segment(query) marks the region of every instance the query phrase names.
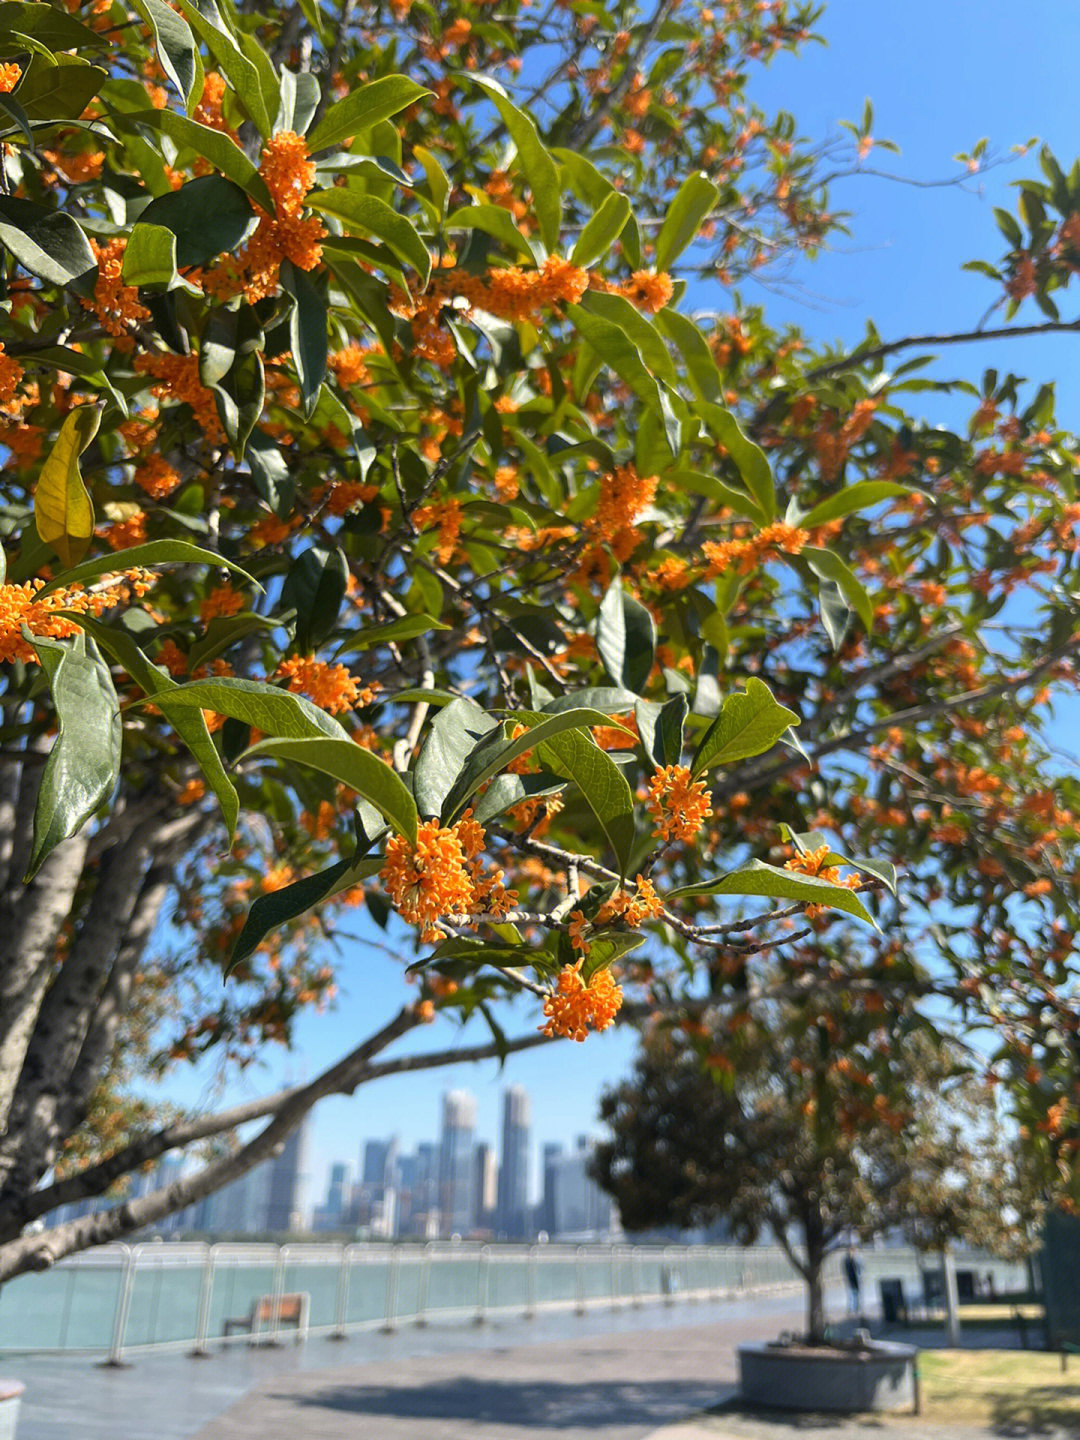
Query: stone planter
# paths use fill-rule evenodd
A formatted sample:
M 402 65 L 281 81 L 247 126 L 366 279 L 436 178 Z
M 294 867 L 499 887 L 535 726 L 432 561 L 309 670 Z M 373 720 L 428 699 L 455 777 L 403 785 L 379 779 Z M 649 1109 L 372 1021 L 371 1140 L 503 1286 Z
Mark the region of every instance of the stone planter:
M 19 1382 L 0 1379 L 0 1440 L 14 1440 L 16 1433 L 16 1425 L 20 1401 L 25 1387 Z
M 851 1412 L 914 1409 L 916 1397 L 915 1369 L 917 1352 L 914 1346 L 877 1340 L 862 1352 L 795 1345 L 745 1344 L 738 1348 L 741 1399 L 767 1407 L 807 1411 Z

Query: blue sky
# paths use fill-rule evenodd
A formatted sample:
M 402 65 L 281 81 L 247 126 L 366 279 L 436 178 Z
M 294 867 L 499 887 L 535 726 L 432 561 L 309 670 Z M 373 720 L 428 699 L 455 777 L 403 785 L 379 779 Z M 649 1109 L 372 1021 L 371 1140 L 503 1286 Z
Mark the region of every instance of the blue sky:
M 865 164 L 924 181 L 964 173 L 951 157 L 988 135 L 990 152 L 1005 154 L 1034 135 L 1048 142 L 1067 171 L 1077 146 L 1075 57 L 1080 49 L 1080 9 L 1036 0 L 1023 12 L 1014 0 L 906 0 L 899 5 L 833 0 L 819 25 L 829 47 L 809 46 L 799 58 L 782 57 L 756 76 L 752 95 L 763 107 L 791 110 L 803 136 L 835 138 L 839 119 L 859 120 L 867 95 L 875 102 L 875 133 L 901 145 L 901 156 L 873 151 Z M 773 323 L 791 321 L 819 340 L 855 345 L 872 315 L 883 338 L 972 327 L 994 297 L 990 283 L 959 268 L 968 258 L 996 259 L 1004 247 L 990 212 L 994 204 L 1013 208 L 1012 181 L 1037 170 L 1036 153 L 950 188 L 924 189 L 861 175 L 834 186 L 833 206 L 854 212 L 851 238 L 799 274 L 797 290 L 774 296 L 752 284 L 743 292 L 748 303 L 765 301 Z M 626 1072 L 634 1049 L 633 1035 L 611 1031 L 580 1046 L 568 1041 L 511 1059 L 502 1075 L 494 1062 L 383 1081 L 348 1098 L 324 1101 L 313 1118 L 310 1168 L 313 1196 L 322 1195 L 331 1160 L 355 1161 L 363 1139 L 398 1133 L 406 1148 L 437 1135 L 442 1090 L 463 1086 L 477 1094 L 479 1135 L 494 1140 L 498 1135 L 501 1086 L 513 1080 L 532 1092 L 535 1139 L 570 1142 L 577 1133 L 596 1132 L 597 1093 Z M 358 943 L 345 957 L 337 1008 L 301 1021 L 293 1053 L 275 1053 L 227 1087 L 230 1102 L 262 1092 L 284 1081 L 309 1078 L 396 1010 L 403 997 L 400 964 Z M 1071 428 L 1080 428 L 1080 336 L 961 346 L 947 353 L 937 372 L 976 376 L 988 365 L 1041 379 L 1059 378 L 1059 417 Z M 170 1086 L 172 1097 L 184 1103 L 212 1098 L 208 1076 L 187 1073 Z M 503 1018 L 509 1033 L 523 1033 L 538 1024 L 537 1005 L 529 998 Z M 967 412 L 929 395 L 925 404 L 927 419 L 955 423 Z M 441 1048 L 453 1042 L 457 1031 L 443 1020 L 423 1033 L 423 1043 Z M 729 297 L 702 295 L 694 304 L 728 310 Z M 465 1043 L 486 1038 L 478 1024 L 465 1031 Z

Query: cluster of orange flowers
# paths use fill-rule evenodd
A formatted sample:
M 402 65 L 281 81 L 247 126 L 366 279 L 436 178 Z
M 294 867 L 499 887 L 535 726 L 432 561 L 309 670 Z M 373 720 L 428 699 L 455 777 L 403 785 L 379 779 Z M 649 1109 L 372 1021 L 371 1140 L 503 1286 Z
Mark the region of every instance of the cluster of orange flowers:
M 158 383 L 151 386 L 151 393 L 157 398 L 174 399 L 191 407 L 197 423 L 208 441 L 219 444 L 224 438 L 213 393 L 199 378 L 199 360 L 197 354 L 179 355 L 165 352 L 137 354 L 134 361 L 135 371 L 154 377 Z
M 639 928 L 646 920 L 662 918 L 663 904 L 652 883 L 646 876 L 638 875 L 635 881 L 635 888 L 632 893 L 623 888 L 618 889 L 600 908 L 596 917 L 596 925 L 605 925 L 614 920 L 621 920 L 630 928 Z
M 622 296 L 648 315 L 655 314 L 666 306 L 673 295 L 674 285 L 670 275 L 664 272 L 640 270 L 633 273 L 629 280 L 611 285 L 595 272 L 590 272 L 588 278 L 589 288 Z
M 623 1002 L 623 993 L 609 969 L 601 968 L 586 982 L 581 975 L 582 959 L 574 965 L 565 965 L 560 972 L 555 991 L 545 1000 L 543 1010 L 547 1020 L 541 1031 L 549 1037 L 563 1036 L 582 1042 L 590 1029 L 600 1032 L 610 1027 Z
M 18 362 L 7 355 L 4 350 L 4 345 L 0 341 L 0 404 L 9 405 L 14 402 L 17 388 L 24 376 L 24 369 Z
M 435 552 L 440 564 L 447 564 L 451 559 L 457 546 L 462 520 L 462 505 L 455 497 L 429 501 L 412 512 L 411 520 L 420 530 L 434 524 L 438 526 L 438 540 Z
M 873 420 L 878 404 L 875 399 L 864 399 L 857 402 L 852 411 L 838 429 L 834 428 L 834 418 L 827 416 L 823 417 L 813 433 L 812 442 L 823 478 L 832 479 L 837 476 L 853 445 L 865 435 Z
M 706 541 L 701 548 L 707 565 L 705 579 L 711 579 L 733 567 L 741 574 L 750 574 L 764 561 L 780 553 L 799 554 L 811 538 L 808 531 L 778 520 L 765 527 L 749 538 L 720 542 Z
M 93 300 L 82 300 L 83 305 L 95 312 L 102 327 L 113 336 L 119 338 L 127 335 L 131 325 L 150 318 L 150 311 L 139 303 L 137 288 L 122 282 L 122 267 L 127 241 L 124 237 L 116 237 L 102 244 L 91 238 L 90 244 L 99 265 Z
M 595 573 L 606 579 L 610 568 L 607 551 L 611 552 L 620 565 L 627 560 L 640 542 L 641 532 L 635 523 L 653 502 L 658 484 L 657 477 L 640 477 L 633 465 L 628 464 L 600 477 L 600 490 L 595 514 L 585 523 L 586 543 L 582 551 L 576 579 L 585 582 Z
M 344 387 L 366 384 L 370 379 L 370 373 L 366 361 L 372 350 L 353 343 L 338 351 L 331 353 L 328 359 L 329 368 L 333 371 L 340 385 Z
M 657 767 L 649 782 L 646 804 L 655 821 L 654 834 L 666 841 L 693 842 L 712 812 L 704 780 L 693 780 L 689 769 L 680 764 Z
M 856 890 L 861 882 L 855 873 L 841 878 L 840 866 L 827 863 L 830 852 L 829 845 L 824 845 L 811 852 L 795 854 L 785 862 L 785 869 L 818 877 L 832 884 Z M 821 913 L 826 907 L 818 905 L 807 905 L 805 913 L 808 918 L 813 918 Z
M 200 273 L 199 280 L 208 292 L 224 300 L 241 293 L 251 304 L 276 292 L 281 261 L 288 258 L 299 270 L 310 271 L 321 261 L 322 251 L 320 241 L 327 231 L 318 216 L 304 217 L 301 213 L 307 195 L 314 184 L 315 168 L 303 137 L 291 131 L 282 131 L 268 139 L 259 168 L 274 201 L 276 216 L 261 213 L 258 228 L 238 255 L 222 260 L 213 270 Z
M 502 871 L 485 880 L 476 859 L 485 846 L 485 832 L 468 811 L 453 826 L 442 827 L 436 819 L 421 822 L 415 845 L 401 835 L 387 840 L 384 864 L 379 875 L 395 908 L 408 922 L 422 927 L 422 939 L 429 942 L 443 938 L 437 922 L 443 916 L 469 914 L 481 903 L 494 914 L 505 913 L 517 897 L 502 886 Z
M 60 588 L 39 600 L 36 595 L 45 587 L 45 580 L 36 579 L 25 583 L 0 585 L 0 662 L 37 663 L 37 656 L 21 632 L 24 626 L 37 636 L 59 639 L 73 636 L 80 627 L 71 617 L 83 614 L 98 615 L 120 602 L 123 597 L 123 587 L 117 583 L 89 592 L 79 588 Z M 141 595 L 149 588 L 150 578 L 143 570 L 133 570 L 125 574 L 136 593 Z
M 0 62 L 0 93 L 9 93 L 14 89 L 22 75 L 22 68 L 17 62 Z
M 361 686 L 344 665 L 327 663 L 308 656 L 292 656 L 282 660 L 275 674 L 288 680 L 288 689 L 294 693 L 303 693 L 323 709 L 333 714 L 341 713 L 355 706 L 363 706 L 371 704 L 379 688 L 378 684 Z
M 171 494 L 181 484 L 181 477 L 178 471 L 161 456 L 152 454 L 140 461 L 134 472 L 134 481 L 151 499 L 160 500 Z
M 200 604 L 200 617 L 204 624 L 216 617 L 234 615 L 244 608 L 244 595 L 229 584 L 225 584 L 213 588 Z

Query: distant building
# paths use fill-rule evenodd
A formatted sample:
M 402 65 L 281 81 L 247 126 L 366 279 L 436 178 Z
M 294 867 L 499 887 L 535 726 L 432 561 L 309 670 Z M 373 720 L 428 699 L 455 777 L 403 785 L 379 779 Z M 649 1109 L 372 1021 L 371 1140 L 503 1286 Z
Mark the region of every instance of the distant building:
M 555 1230 L 555 1180 L 558 1162 L 563 1154 L 563 1146 L 555 1142 L 548 1142 L 543 1145 L 542 1158 L 542 1196 L 537 1217 L 537 1229 L 551 1236 Z
M 528 1195 L 528 1165 L 530 1138 L 531 1106 L 527 1092 L 520 1085 L 511 1085 L 504 1093 L 502 1139 L 495 1224 L 496 1233 L 502 1238 L 517 1240 L 526 1238 L 530 1234 Z
M 475 1142 L 476 1100 L 469 1092 L 453 1090 L 443 1097 L 443 1123 L 439 1162 L 439 1197 L 440 1225 L 443 1236 L 466 1235 L 472 1230 L 476 1211 L 475 1182 Z
M 265 1170 L 265 1201 L 262 1195 L 256 1195 L 256 1213 L 263 1203 L 266 1210 L 257 1218 L 262 1222 L 254 1228 L 272 1233 L 283 1233 L 300 1229 L 302 1224 L 301 1199 L 307 1143 L 307 1127 L 304 1123 L 287 1138 L 278 1154 L 266 1165 L 258 1167 L 252 1174 L 256 1175 Z
M 495 1224 L 498 1184 L 496 1161 L 493 1147 L 488 1142 L 478 1142 L 475 1146 L 475 1210 L 471 1228 L 475 1230 L 492 1231 Z
M 576 1149 L 568 1153 L 545 1155 L 545 1190 L 550 1184 L 551 1234 L 556 1238 L 584 1241 L 609 1238 L 617 1229 L 616 1215 L 612 1198 L 587 1174 L 593 1143 L 583 1136 L 578 1138 Z
M 337 1231 L 349 1227 L 348 1215 L 350 1200 L 349 1166 L 341 1161 L 331 1165 L 327 1193 L 324 1202 L 314 1208 L 311 1229 L 316 1232 Z

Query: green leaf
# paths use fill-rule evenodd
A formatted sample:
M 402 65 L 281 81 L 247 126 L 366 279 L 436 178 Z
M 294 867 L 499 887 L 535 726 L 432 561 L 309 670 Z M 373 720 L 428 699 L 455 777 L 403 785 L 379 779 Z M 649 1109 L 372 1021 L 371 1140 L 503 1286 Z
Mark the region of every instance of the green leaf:
M 102 50 L 105 44 L 101 36 L 62 10 L 36 0 L 8 0 L 0 5 L 0 32 L 14 31 L 38 41 L 51 50 L 85 49 Z
M 125 250 L 122 266 L 122 277 L 125 285 L 170 287 L 177 277 L 176 258 L 176 236 L 171 230 L 159 225 L 138 223 L 133 228 Z
M 560 235 L 562 214 L 561 183 L 557 164 L 542 142 L 532 119 L 512 103 L 498 83 L 485 77 L 472 76 L 474 82 L 486 92 L 500 115 L 517 149 L 519 166 L 532 191 L 533 203 L 542 239 L 549 252 L 557 247 Z
M 723 405 L 724 387 L 720 371 L 704 336 L 692 320 L 676 310 L 665 308 L 656 316 L 656 324 L 678 347 L 686 363 L 687 374 L 691 387 L 698 398 L 709 403 Z
M 213 617 L 206 626 L 205 634 L 188 651 L 188 672 L 193 673 L 226 651 L 240 639 L 259 630 L 270 631 L 279 628 L 281 622 L 278 618 L 263 616 L 251 611 L 241 611 L 233 615 Z
M 800 556 L 820 578 L 835 582 L 846 599 L 859 616 L 868 632 L 872 632 L 874 623 L 873 606 L 863 585 L 840 557 L 830 550 L 807 546 L 800 552 Z
M 0 195 L 0 240 L 25 270 L 50 284 L 66 286 L 96 271 L 97 260 L 84 233 L 72 216 L 12 196 Z
M 597 650 L 608 674 L 616 684 L 639 694 L 644 690 L 654 663 L 656 644 L 656 628 L 651 612 L 623 589 L 621 578 L 617 576 L 604 595 L 598 612 L 596 635 Z
M 486 826 L 509 809 L 527 799 L 555 794 L 564 789 L 566 782 L 550 775 L 551 774 L 501 774 L 494 777 L 474 806 L 474 817 L 479 824 Z
M 439 160 L 428 148 L 418 145 L 413 145 L 413 154 L 423 167 L 434 206 L 438 214 L 445 216 L 447 212 L 450 189 L 450 182 Z
M 181 269 L 201 265 L 218 256 L 235 252 L 255 229 L 258 221 L 248 197 L 240 186 L 219 174 L 192 178 L 177 189 L 154 199 L 141 213 L 132 235 L 143 225 L 162 226 L 176 235 L 176 264 Z
M 219 380 L 209 386 L 214 395 L 218 414 L 233 454 L 238 461 L 244 458 L 248 439 L 262 413 L 265 401 L 265 373 L 261 354 L 254 348 L 238 351 L 230 370 Z
M 236 184 L 253 200 L 271 215 L 275 213 L 273 198 L 256 166 L 229 136 L 172 111 L 152 110 L 122 114 L 115 111 L 110 118 L 113 124 L 122 129 L 141 125 L 160 131 L 184 148 L 204 158 L 225 176 Z
M 735 417 L 718 406 L 701 402 L 695 409 L 711 431 L 721 442 L 768 522 L 774 519 L 777 509 L 774 479 L 764 451 L 744 435 Z
M 550 738 L 569 730 L 583 731 L 594 725 L 612 725 L 610 718 L 601 712 L 590 709 L 572 709 L 553 716 L 529 711 L 514 711 L 514 721 L 529 727 L 525 733 L 515 739 L 503 738 L 502 726 L 484 735 L 467 757 L 455 782 L 443 803 L 441 813 L 442 823 L 447 824 L 456 819 L 464 809 L 472 795 L 488 780 L 505 769 L 510 763 L 533 750 Z
M 305 133 L 318 107 L 322 90 L 316 77 L 309 71 L 294 72 L 282 65 L 280 77 L 281 104 L 274 131 L 285 129 L 301 134 Z
M 338 546 L 331 549 L 313 546 L 299 555 L 291 565 L 282 587 L 281 602 L 284 607 L 295 607 L 297 614 L 296 642 L 300 651 L 306 653 L 324 641 L 334 630 L 348 583 L 348 564 L 343 551 Z
M 358 860 L 350 857 L 340 861 L 315 874 L 307 876 L 281 889 L 258 897 L 251 905 L 224 972 L 226 977 L 243 961 L 255 952 L 266 935 L 279 929 L 323 900 L 327 900 L 378 872 L 384 862 L 379 858 L 363 858 Z
M 747 682 L 745 692 L 738 692 L 725 699 L 719 714 L 705 734 L 695 754 L 691 769 L 695 777 L 709 768 L 758 755 L 770 749 L 787 729 L 800 723 L 800 717 L 776 701 L 768 687 L 759 679 L 752 677 Z
M 877 929 L 876 923 L 857 896 L 850 890 L 817 877 L 776 867 L 753 859 L 740 870 L 728 874 L 716 881 L 680 887 L 667 893 L 672 900 L 698 895 L 724 895 L 757 896 L 817 904 L 840 910 L 852 915 Z
M 517 228 L 509 211 L 501 206 L 485 204 L 475 204 L 459 209 L 449 216 L 445 223 L 445 228 L 450 231 L 467 230 L 480 230 L 498 240 L 513 253 L 520 254 L 534 264 L 537 259 L 536 252 L 528 240 Z
M 819 583 L 819 607 L 822 623 L 834 651 L 838 650 L 843 642 L 852 616 L 852 610 L 835 581 L 826 580 Z
M 738 514 L 745 515 L 763 526 L 767 523 L 764 512 L 749 494 L 738 490 L 703 472 L 679 469 L 665 473 L 662 478 L 664 484 L 671 484 L 682 490 L 702 495 L 715 504 L 728 507 Z
M 280 272 L 282 286 L 295 302 L 290 319 L 290 344 L 300 384 L 302 406 L 306 416 L 310 416 L 317 395 L 327 371 L 328 343 L 327 333 L 328 309 L 324 296 L 305 272 L 286 259 L 282 263 Z
M 382 77 L 352 90 L 350 94 L 329 107 L 319 123 L 307 138 L 310 154 L 339 145 L 345 140 L 399 113 L 415 102 L 434 93 L 405 76 L 396 74 Z
M 425 613 L 407 615 L 381 624 L 366 625 L 343 641 L 335 655 L 336 660 L 344 654 L 368 649 L 376 645 L 395 643 L 412 639 L 435 630 L 447 630 L 453 627 Z
M 664 407 L 658 382 L 643 363 L 637 346 L 620 326 L 577 304 L 567 304 L 566 314 L 578 331 L 606 365 L 612 369 L 645 404 L 659 413 L 663 413 Z M 676 453 L 676 446 L 671 444 L 672 454 Z
M 198 564 L 227 569 L 241 577 L 257 589 L 262 589 L 250 574 L 239 565 L 226 559 L 216 552 L 205 549 L 186 541 L 168 539 L 153 541 L 86 562 L 55 577 L 38 594 L 41 599 L 59 587 L 85 583 L 102 575 L 116 573 L 120 570 L 137 567 L 148 568 L 171 563 Z
M 50 122 L 79 119 L 109 77 L 107 71 L 76 56 L 57 54 L 52 57 L 55 63 L 47 63 L 35 53 L 18 87 L 17 99 L 29 120 Z
M 638 728 L 646 753 L 654 764 L 661 767 L 680 763 L 684 741 L 684 726 L 688 711 L 688 702 L 685 694 L 678 694 L 661 704 L 639 699 L 634 709 Z
M 571 264 L 582 267 L 587 267 L 604 256 L 621 233 L 631 214 L 630 202 L 624 194 L 613 192 L 606 196 L 594 214 L 584 226 L 570 256 Z
M 250 747 L 242 758 L 266 757 L 278 759 L 288 763 L 309 765 L 350 788 L 380 811 L 395 831 L 415 844 L 417 836 L 417 806 L 407 787 L 393 769 L 377 756 L 348 739 L 339 740 L 321 737 L 298 739 L 268 739 Z
M 446 798 L 458 777 L 467 758 L 481 739 L 496 727 L 497 722 L 472 701 L 464 698 L 455 698 L 441 710 L 432 722 L 414 768 L 414 793 L 420 814 L 426 817 L 440 815 Z M 422 699 L 424 695 L 420 691 L 415 698 Z
M 76 565 L 88 548 L 93 537 L 94 523 L 93 503 L 82 479 L 79 458 L 96 434 L 100 423 L 101 411 L 97 406 L 78 406 L 67 415 L 49 455 L 43 464 L 34 493 L 34 512 L 36 529 L 41 539 L 53 549 L 67 570 Z
M 29 119 L 22 107 L 9 93 L 3 92 L 0 96 L 0 110 L 3 110 L 20 130 L 28 145 L 32 148 L 35 143 L 34 134 L 31 128 Z
M 266 139 L 271 134 L 271 121 L 277 109 L 276 97 L 271 110 L 267 106 L 259 70 L 243 51 L 237 40 L 219 24 L 215 24 L 189 0 L 176 0 L 192 29 L 213 57 L 220 72 L 226 79 L 261 136 Z
M 582 301 L 583 307 L 620 327 L 630 338 L 650 372 L 675 388 L 678 384 L 679 376 L 669 352 L 659 332 L 630 301 L 620 295 L 588 290 Z
M 827 522 L 871 507 L 884 500 L 911 493 L 914 487 L 888 481 L 865 481 L 848 486 L 814 506 L 809 512 L 799 518 L 798 523 L 803 528 L 812 529 Z
M 111 675 L 93 640 L 81 632 L 69 640 L 61 641 L 27 635 L 48 678 L 58 719 L 58 734 L 43 769 L 36 802 L 32 848 L 24 883 L 31 880 L 49 853 L 64 840 L 76 834 L 114 790 L 119 779 L 122 739 L 119 706 Z
M 897 894 L 897 874 L 895 866 L 889 862 L 864 859 L 854 859 L 834 850 L 828 835 L 821 831 L 796 833 L 786 823 L 781 823 L 779 828 L 783 839 L 793 845 L 799 853 L 804 855 L 824 847 L 830 849 L 823 862 L 830 865 L 845 865 L 868 873 L 881 880 L 893 894 Z
M 671 203 L 656 242 L 655 264 L 658 271 L 668 270 L 672 263 L 695 239 L 706 217 L 716 204 L 719 194 L 717 186 L 701 171 L 685 179 Z
M 546 740 L 537 750 L 537 758 L 543 767 L 565 776 L 577 785 L 585 801 L 596 817 L 619 864 L 620 873 L 625 874 L 633 848 L 635 829 L 632 793 L 623 772 L 593 741 L 591 737 L 576 729 Z
M 303 697 L 266 682 L 226 677 L 186 682 L 165 693 L 159 692 L 153 701 L 171 718 L 171 711 L 184 708 L 206 710 L 238 720 L 271 736 L 295 739 L 319 738 L 348 739 L 348 732 L 330 715 Z
M 202 68 L 191 29 L 183 18 L 163 0 L 133 0 L 133 6 L 151 28 L 159 60 L 163 70 L 173 84 L 185 106 L 190 105 L 193 90 Z
M 307 204 L 316 211 L 336 216 L 350 230 L 359 229 L 380 239 L 399 257 L 414 268 L 425 285 L 430 275 L 431 259 L 427 246 L 411 222 L 380 199 L 350 189 L 337 187 L 311 193 L 307 198 Z
M 171 726 L 193 755 L 219 803 L 231 843 L 234 835 L 239 811 L 239 801 L 235 788 L 225 771 L 201 710 L 178 710 L 168 717 Z M 147 696 L 155 696 L 177 688 L 177 683 L 163 670 L 152 663 L 129 633 L 86 615 L 80 615 L 77 622 L 131 677 Z

